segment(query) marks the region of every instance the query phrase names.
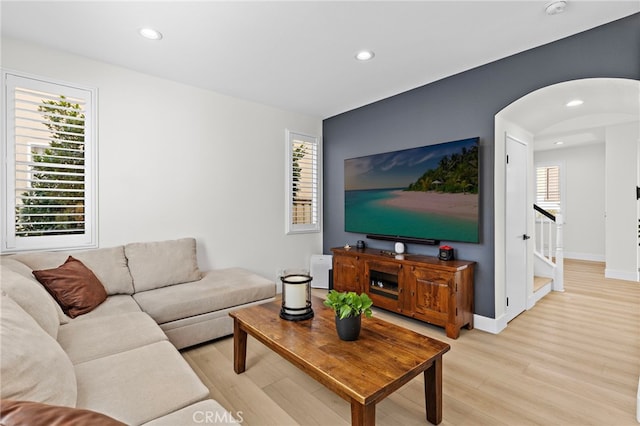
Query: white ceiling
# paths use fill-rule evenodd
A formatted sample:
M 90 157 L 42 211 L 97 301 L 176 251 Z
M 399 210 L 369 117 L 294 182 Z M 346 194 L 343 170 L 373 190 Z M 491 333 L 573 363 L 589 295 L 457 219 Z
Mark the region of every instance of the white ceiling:
M 547 1 L 301 1 L 295 2 L 189 1 L 1 1 L 0 5 L 2 36 L 25 40 L 225 94 L 282 108 L 326 118 L 478 66 L 597 26 L 640 11 L 640 1 L 610 1 L 569 0 L 565 13 L 548 17 L 544 11 Z M 144 40 L 136 32 L 143 26 L 152 26 L 164 34 L 162 41 Z M 375 59 L 367 63 L 357 62 L 353 56 L 360 49 L 375 50 Z
M 572 148 L 580 145 L 605 143 L 605 127 L 620 124 L 640 121 L 640 81 L 624 79 L 593 78 L 564 82 L 537 90 L 516 101 L 500 112 L 501 117 L 517 124 L 534 135 L 535 141 L 533 148 L 537 151 L 566 148 Z M 569 108 L 566 103 L 575 99 L 583 100 L 584 104 Z M 563 145 L 556 145 L 560 140 Z

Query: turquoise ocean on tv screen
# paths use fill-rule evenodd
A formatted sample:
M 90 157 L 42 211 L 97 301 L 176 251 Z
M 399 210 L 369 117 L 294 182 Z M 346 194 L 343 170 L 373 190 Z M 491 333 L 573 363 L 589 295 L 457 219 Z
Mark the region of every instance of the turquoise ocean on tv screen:
M 352 190 L 345 191 L 345 231 L 348 232 L 394 236 L 435 239 L 440 240 L 466 242 L 478 242 L 478 222 L 474 220 L 468 220 L 425 212 L 418 212 L 385 205 L 383 201 L 393 197 L 393 193 L 401 188 L 388 189 Z

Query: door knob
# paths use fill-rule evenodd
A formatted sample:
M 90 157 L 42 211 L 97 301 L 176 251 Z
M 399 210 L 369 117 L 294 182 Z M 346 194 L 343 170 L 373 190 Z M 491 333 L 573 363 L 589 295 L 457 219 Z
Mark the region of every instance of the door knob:
M 531 238 L 529 235 L 525 234 L 523 234 L 522 237 L 523 240 L 527 240 Z

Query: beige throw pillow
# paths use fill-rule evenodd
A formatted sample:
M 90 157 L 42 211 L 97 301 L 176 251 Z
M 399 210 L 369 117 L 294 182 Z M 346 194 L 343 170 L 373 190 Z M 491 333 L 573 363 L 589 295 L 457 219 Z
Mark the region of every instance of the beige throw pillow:
M 0 399 L 25 400 L 75 407 L 77 399 L 77 388 L 75 372 L 71 362 L 59 344 L 36 323 L 34 319 L 6 294 L 2 292 L 0 298 L 0 374 L 2 382 L 0 389 Z
M 186 282 L 201 280 L 201 273 L 197 265 L 196 248 L 196 241 L 192 238 L 181 239 L 157 242 L 139 243 L 133 243 L 125 246 L 125 252 L 136 292 L 140 292 L 153 289 Z
M 62 310 L 60 306 L 40 283 L 34 278 L 32 271 L 35 269 L 46 269 L 44 268 L 34 268 L 24 263 L 18 259 L 17 255 L 12 255 L 8 256 L 0 256 L 0 263 L 2 266 L 2 270 L 8 269 L 34 282 L 47 296 L 52 302 L 55 308 L 58 318 L 59 324 L 66 324 L 71 320 Z M 19 298 L 14 298 L 29 314 L 30 312 L 21 303 Z M 11 296 L 13 295 L 10 289 L 5 291 Z M 53 267 L 61 263 L 60 261 L 52 266 Z
M 4 291 L 16 302 L 51 336 L 56 340 L 60 322 L 55 300 L 50 296 L 40 283 L 39 283 L 31 276 L 28 278 L 10 269 L 3 264 L 0 268 L 0 288 Z

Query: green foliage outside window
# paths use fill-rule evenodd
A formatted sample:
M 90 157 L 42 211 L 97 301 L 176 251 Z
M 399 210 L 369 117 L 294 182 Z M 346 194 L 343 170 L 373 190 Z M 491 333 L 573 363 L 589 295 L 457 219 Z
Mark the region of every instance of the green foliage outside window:
M 69 102 L 63 95 L 58 101 L 44 100 L 38 109 L 46 120 L 44 124 L 51 132 L 49 146 L 45 148 L 31 148 L 33 166 L 29 167 L 32 174 L 30 183 L 31 189 L 22 193 L 22 205 L 16 206 L 16 233 L 22 236 L 54 235 L 84 232 L 85 196 L 85 179 L 84 175 L 85 155 L 85 116 L 79 104 Z

